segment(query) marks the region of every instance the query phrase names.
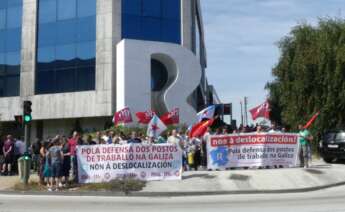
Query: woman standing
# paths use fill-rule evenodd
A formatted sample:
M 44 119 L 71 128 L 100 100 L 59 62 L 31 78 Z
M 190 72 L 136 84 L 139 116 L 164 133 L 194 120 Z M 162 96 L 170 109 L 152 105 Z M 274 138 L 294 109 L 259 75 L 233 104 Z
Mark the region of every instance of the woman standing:
M 44 177 L 45 179 L 43 172 L 44 174 L 44 170 L 46 161 L 46 154 L 48 150 L 49 142 L 50 141 L 46 140 L 41 147 L 39 153 L 40 151 L 39 164 L 38 175 L 40 180 L 40 184 L 44 185 L 45 184 L 45 180 Z
M 71 162 L 70 151 L 67 138 L 64 135 L 61 139 L 62 143 L 62 145 L 61 145 L 64 158 L 63 159 L 62 167 L 61 171 L 61 175 L 63 178 L 62 182 L 63 186 L 66 186 L 68 184 L 69 180 L 70 171 L 71 167 Z

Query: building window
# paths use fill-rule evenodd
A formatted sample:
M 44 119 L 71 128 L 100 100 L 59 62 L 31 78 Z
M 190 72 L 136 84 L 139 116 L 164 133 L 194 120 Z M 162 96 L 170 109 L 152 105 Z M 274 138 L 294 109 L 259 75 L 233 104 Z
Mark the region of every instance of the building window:
M 0 0 L 0 97 L 4 97 L 19 96 L 20 74 L 20 70 L 21 58 L 20 54 L 21 48 L 21 38 L 22 16 L 23 5 L 22 4 L 22 0 Z
M 181 5 L 180 0 L 122 0 L 122 38 L 143 40 L 167 42 L 181 44 Z
M 38 36 L 37 59 L 35 88 L 37 94 L 56 93 L 84 91 L 95 89 L 95 67 L 96 45 L 96 0 L 39 0 Z

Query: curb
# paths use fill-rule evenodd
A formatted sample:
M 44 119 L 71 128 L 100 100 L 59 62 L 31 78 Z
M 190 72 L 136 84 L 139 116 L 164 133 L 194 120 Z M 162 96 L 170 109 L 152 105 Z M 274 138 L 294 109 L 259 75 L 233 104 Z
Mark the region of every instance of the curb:
M 193 196 L 197 196 L 220 195 L 230 195 L 253 194 L 277 194 L 296 193 L 300 193 L 316 191 L 345 185 L 345 181 L 340 182 L 321 186 L 310 187 L 306 188 L 286 189 L 276 190 L 249 190 L 227 191 L 205 191 L 207 192 L 202 191 L 182 192 L 131 192 L 127 194 L 123 192 L 92 192 L 94 191 L 88 192 L 46 192 L 24 191 L 0 191 L 0 194 L 7 195 L 26 195 L 49 196 L 82 196 L 86 197 L 88 196 L 93 197 L 91 196 L 112 197 L 170 197 Z

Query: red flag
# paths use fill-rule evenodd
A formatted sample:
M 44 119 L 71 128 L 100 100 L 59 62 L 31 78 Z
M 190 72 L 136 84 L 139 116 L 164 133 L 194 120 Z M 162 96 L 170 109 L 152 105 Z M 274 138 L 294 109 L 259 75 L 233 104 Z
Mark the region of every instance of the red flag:
M 266 100 L 264 103 L 250 110 L 251 116 L 252 114 L 252 119 L 255 120 L 259 117 L 263 117 L 264 118 L 269 119 L 270 109 L 269 102 Z
M 136 115 L 137 119 L 138 117 L 138 122 L 144 124 L 148 124 L 151 120 L 155 114 L 155 112 L 151 110 L 148 110 L 144 112 L 137 112 Z
M 172 111 L 168 112 L 161 116 L 161 118 L 160 118 L 165 125 L 168 125 L 179 124 L 179 109 L 177 108 L 173 109 Z
M 317 112 L 306 124 L 303 128 L 306 129 L 309 127 L 310 127 L 310 126 L 316 119 L 320 113 L 321 112 Z
M 116 112 L 113 118 L 113 123 L 116 125 L 120 123 L 129 123 L 133 122 L 132 116 L 129 108 L 127 107 L 125 107 L 125 108 L 121 110 Z
M 215 119 L 209 119 L 211 120 L 206 120 L 198 123 L 193 126 L 189 134 L 189 136 L 190 138 L 195 137 L 203 136 L 206 132 L 208 127 L 210 127 L 213 123 Z

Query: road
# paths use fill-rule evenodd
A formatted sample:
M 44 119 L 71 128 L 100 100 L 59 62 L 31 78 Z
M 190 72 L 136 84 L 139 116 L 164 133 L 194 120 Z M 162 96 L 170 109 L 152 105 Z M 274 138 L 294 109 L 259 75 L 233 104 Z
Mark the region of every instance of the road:
M 277 211 L 282 212 L 288 211 L 295 212 L 345 212 L 345 186 L 313 192 L 303 193 L 281 194 L 240 195 L 203 196 L 179 197 L 89 197 L 67 196 L 40 196 L 18 195 L 0 195 L 0 212 L 46 212 L 50 211 L 63 212 L 77 211 L 88 212 L 119 211 L 124 212 L 131 211 L 129 212 L 139 211 L 144 212 L 165 211 L 185 211 L 190 212 L 215 211 L 258 212 L 256 211 L 275 212 Z

